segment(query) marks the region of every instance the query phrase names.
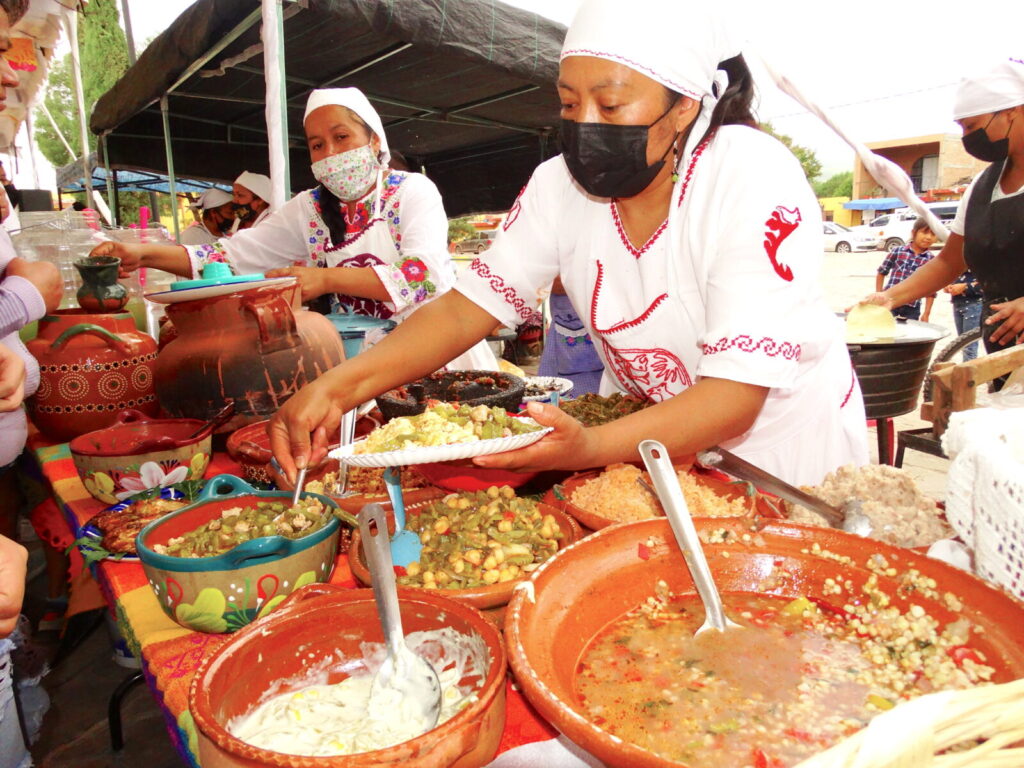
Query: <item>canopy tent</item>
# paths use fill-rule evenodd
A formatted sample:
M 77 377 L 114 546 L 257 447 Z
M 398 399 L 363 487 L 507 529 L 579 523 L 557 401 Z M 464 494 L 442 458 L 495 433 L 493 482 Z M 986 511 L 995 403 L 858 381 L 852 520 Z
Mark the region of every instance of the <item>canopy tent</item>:
M 495 2 L 472 0 L 306 0 L 286 8 L 284 24 L 286 87 L 291 184 L 296 190 L 313 186 L 301 123 L 306 96 L 315 87 L 356 86 L 365 92 L 381 114 L 391 148 L 402 152 L 413 169 L 425 171 L 440 189 L 449 215 L 507 209 L 537 164 L 558 151 L 554 140 L 559 106 L 553 86 L 564 27 L 539 15 Z M 198 0 L 147 48 L 136 63 L 95 106 L 90 129 L 105 137 L 108 164 L 167 173 L 160 101 L 166 95 L 166 115 L 175 175 L 230 181 L 242 170 L 268 172 L 263 48 L 260 39 L 260 4 L 258 0 Z
M 118 191 L 135 191 L 169 193 L 169 179 L 166 174 L 134 169 L 112 168 L 108 173 L 108 169 L 102 166 L 98 166 L 96 154 L 92 153 L 89 158 L 93 191 L 107 193 L 109 178 Z M 56 173 L 58 191 L 64 193 L 79 193 L 85 190 L 83 166 L 80 160 L 59 168 Z M 211 187 L 218 187 L 230 193 L 231 185 L 202 180 L 177 178 L 176 187 L 178 193 L 199 195 Z
M 884 198 L 870 198 L 854 200 L 843 203 L 843 208 L 851 210 L 891 210 L 896 208 L 905 207 L 908 205 L 899 198 L 889 197 Z

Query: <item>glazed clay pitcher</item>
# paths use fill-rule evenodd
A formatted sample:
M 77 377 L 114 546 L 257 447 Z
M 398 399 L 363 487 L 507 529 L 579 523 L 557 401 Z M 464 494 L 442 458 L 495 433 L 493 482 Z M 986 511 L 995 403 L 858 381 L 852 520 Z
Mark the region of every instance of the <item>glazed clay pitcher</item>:
M 152 416 L 157 414 L 152 368 L 156 357 L 156 341 L 137 330 L 131 313 L 95 314 L 73 309 L 57 311 L 39 320 L 38 337 L 27 344 L 29 350 L 39 362 L 40 382 L 37 394 L 27 402 L 31 419 L 39 430 L 53 440 L 66 441 L 85 433 L 111 426 L 121 411 L 131 408 Z
M 83 283 L 76 295 L 81 308 L 90 312 L 101 313 L 118 312 L 127 304 L 129 297 L 127 288 L 118 282 L 118 271 L 121 259 L 109 256 L 95 256 L 76 261 L 74 265 L 81 276 Z
M 345 359 L 341 339 L 325 316 L 301 309 L 299 282 L 264 284 L 220 296 L 167 304 L 167 314 L 176 334 L 160 349 L 155 368 L 156 393 L 161 406 L 172 416 L 208 419 L 229 402 L 234 402 L 236 416 L 218 431 L 227 432 L 273 415 L 296 391 Z

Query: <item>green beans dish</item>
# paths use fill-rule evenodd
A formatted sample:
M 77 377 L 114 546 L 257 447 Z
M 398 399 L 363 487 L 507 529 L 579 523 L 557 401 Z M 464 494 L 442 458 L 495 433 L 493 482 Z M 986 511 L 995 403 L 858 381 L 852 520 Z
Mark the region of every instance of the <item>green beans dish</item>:
M 295 507 L 281 501 L 261 501 L 252 506 L 230 508 L 222 511 L 220 516 L 179 537 L 171 538 L 166 545 L 154 545 L 153 550 L 159 554 L 184 558 L 212 557 L 223 554 L 238 545 L 257 538 L 279 535 L 291 539 L 301 538 L 323 528 L 332 519 L 333 511 L 315 497 L 301 499 Z
M 466 492 L 450 495 L 421 507 L 408 510 L 407 527 L 418 534 L 423 545 L 420 560 L 409 564 L 397 582 L 402 586 L 448 589 L 468 589 L 512 581 L 532 571 L 557 551 L 560 541 L 565 535 L 553 515 L 543 513 L 534 500 L 517 497 L 512 488 L 492 486 L 485 491 Z

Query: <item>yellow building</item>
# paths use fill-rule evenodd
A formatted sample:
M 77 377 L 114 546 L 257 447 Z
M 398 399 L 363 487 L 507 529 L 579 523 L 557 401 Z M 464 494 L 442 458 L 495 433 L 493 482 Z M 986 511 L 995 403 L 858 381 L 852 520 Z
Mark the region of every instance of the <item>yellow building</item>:
M 822 210 L 822 218 L 826 221 L 833 221 L 844 226 L 855 226 L 861 223 L 861 212 L 843 208 L 843 203 L 849 202 L 851 198 L 843 196 L 844 197 L 837 197 L 819 198 L 818 200 Z

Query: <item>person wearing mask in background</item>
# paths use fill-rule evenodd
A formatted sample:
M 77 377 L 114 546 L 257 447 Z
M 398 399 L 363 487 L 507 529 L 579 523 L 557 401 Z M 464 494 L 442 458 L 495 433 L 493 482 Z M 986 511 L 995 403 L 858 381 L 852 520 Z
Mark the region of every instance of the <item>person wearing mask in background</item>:
M 153 267 L 184 276 L 196 276 L 209 261 L 225 261 L 239 274 L 264 273 L 269 277 L 295 276 L 300 282 L 303 302 L 325 300 L 331 310 L 401 321 L 451 288 L 455 281 L 454 268 L 446 249 L 447 219 L 437 187 L 423 174 L 388 169 L 390 153 L 380 117 L 363 93 L 355 88 L 314 90 L 307 102 L 304 124 L 314 177 L 321 183 L 316 188 L 299 193 L 259 225 L 210 246 L 187 247 L 105 243 L 93 250 L 94 255 L 109 254 L 122 258 L 122 271 L 132 271 L 140 266 Z M 452 368 L 497 369 L 497 361 L 483 341 L 466 355 L 450 362 Z
M 891 309 L 939 290 L 954 282 L 968 268 L 979 283 L 983 299 L 982 318 L 983 342 L 988 353 L 1018 344 L 1024 332 L 1024 57 L 1005 57 L 981 74 L 963 79 L 954 98 L 954 118 L 963 131 L 963 146 L 970 155 L 992 164 L 972 181 L 960 203 L 955 219 L 949 225 L 950 235 L 940 253 L 903 282 L 864 298 L 865 302 L 878 304 Z
M 241 230 L 250 229 L 267 218 L 271 214 L 272 182 L 268 176 L 247 171 L 245 171 L 233 182 L 233 201 L 235 220 L 231 230 L 232 234 Z
M 473 459 L 480 466 L 520 470 L 579 469 L 637 460 L 640 441 L 656 438 L 677 458 L 719 444 L 794 484 L 816 484 L 838 466 L 867 462 L 867 437 L 863 404 L 839 322 L 825 300 L 819 283 L 823 248 L 820 208 L 797 160 L 786 147 L 759 129 L 751 111 L 754 80 L 724 21 L 708 4 L 634 0 L 625 11 L 619 0 L 584 0 L 565 38 L 560 65 L 562 155 L 540 165 L 513 206 L 491 248 L 460 275 L 456 289 L 418 311 L 375 348 L 331 370 L 293 396 L 272 418 L 269 430 L 274 453 L 288 474 L 322 456 L 343 412 L 391 388 L 424 375 L 490 333 L 497 321 L 512 329 L 533 310 L 538 292 L 558 278 L 598 346 L 605 365 L 604 395 L 621 390 L 653 403 L 650 408 L 589 429 L 556 407 L 530 403 L 530 416 L 554 431 L 527 448 Z
M 918 269 L 930 261 L 933 255 L 929 249 L 938 240 L 923 218 L 918 218 L 913 225 L 910 243 L 896 248 L 889 252 L 877 270 L 876 279 L 876 291 L 882 291 L 884 277 L 888 275 L 887 289 L 907 279 Z M 935 298 L 934 292 L 926 297 L 924 313 L 921 312 L 920 299 L 892 309 L 894 315 L 900 319 L 928 321 Z
M 983 299 L 980 286 L 978 282 L 971 271 L 967 270 L 957 278 L 956 282 L 946 287 L 944 291 L 950 295 L 954 314 L 954 320 L 958 336 L 980 327 L 981 318 L 983 307 Z M 963 361 L 967 362 L 977 358 L 978 343 L 974 342 L 963 349 Z
M 214 243 L 218 238 L 229 236 L 234 218 L 234 208 L 232 195 L 222 190 L 212 187 L 202 194 L 190 207 L 199 217 L 180 234 L 179 243 L 183 245 L 206 245 Z

